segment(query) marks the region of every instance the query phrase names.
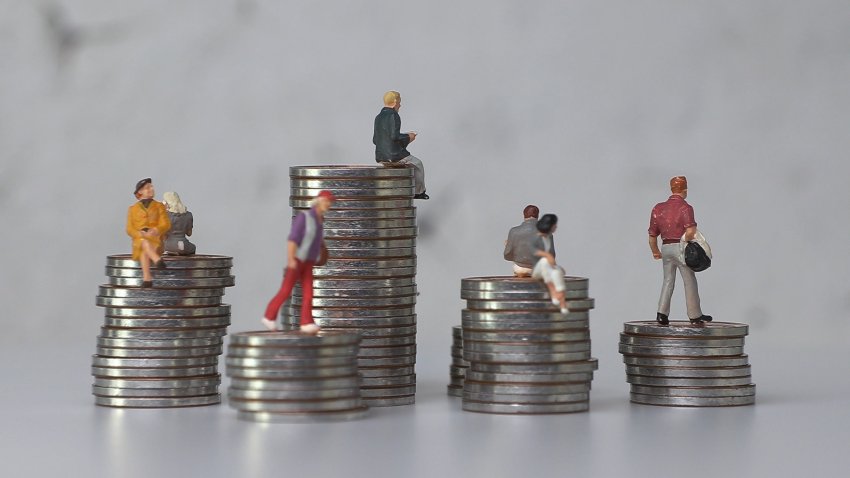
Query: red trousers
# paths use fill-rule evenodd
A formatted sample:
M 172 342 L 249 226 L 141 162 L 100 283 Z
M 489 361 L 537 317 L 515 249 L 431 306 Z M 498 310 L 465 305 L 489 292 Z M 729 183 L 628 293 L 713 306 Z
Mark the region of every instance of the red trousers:
M 290 296 L 297 280 L 300 279 L 302 288 L 302 300 L 300 324 L 303 325 L 314 323 L 312 315 L 313 281 L 313 270 L 314 262 L 296 260 L 296 264 L 295 268 L 286 268 L 283 281 L 280 289 L 276 295 L 272 298 L 268 305 L 264 315 L 267 320 L 276 320 L 276 317 L 282 305 Z

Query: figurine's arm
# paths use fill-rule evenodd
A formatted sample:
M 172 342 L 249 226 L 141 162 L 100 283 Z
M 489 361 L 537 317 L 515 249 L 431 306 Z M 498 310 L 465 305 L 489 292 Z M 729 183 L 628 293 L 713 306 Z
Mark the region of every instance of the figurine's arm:
M 541 257 L 546 258 L 548 263 L 553 266 L 556 265 L 555 259 L 554 255 L 543 250 L 537 250 L 534 255 L 537 257 Z
M 390 131 L 390 136 L 392 140 L 401 144 L 406 147 L 412 140 L 415 135 L 411 133 L 410 134 L 406 133 L 402 134 L 400 131 L 400 116 L 396 113 L 390 117 L 391 126 Z
M 693 240 L 697 231 L 697 230 L 696 226 L 691 226 L 686 228 L 685 233 L 685 242 L 689 242 Z
M 661 253 L 657 241 L 657 236 L 649 235 L 649 246 L 651 250 L 654 259 L 661 259 Z
M 161 236 L 165 236 L 170 229 L 171 225 L 170 219 L 166 209 L 161 203 L 157 203 L 159 211 L 159 219 L 157 223 L 156 228 L 157 234 Z
M 143 234 L 141 230 L 145 225 L 136 221 L 133 212 L 133 206 L 129 206 L 128 210 L 126 226 L 126 232 L 129 236 L 135 240 L 143 238 Z
M 513 261 L 513 243 L 510 232 L 508 238 L 505 242 L 505 246 L 503 254 L 504 259 L 508 261 Z
M 296 253 L 298 246 L 299 245 L 295 242 L 291 240 L 287 242 L 287 257 L 288 255 L 287 264 L 287 268 L 291 269 L 295 269 L 297 264 Z
M 186 232 L 186 236 L 190 236 L 192 235 L 193 225 L 193 217 L 191 212 L 188 212 L 188 226 Z

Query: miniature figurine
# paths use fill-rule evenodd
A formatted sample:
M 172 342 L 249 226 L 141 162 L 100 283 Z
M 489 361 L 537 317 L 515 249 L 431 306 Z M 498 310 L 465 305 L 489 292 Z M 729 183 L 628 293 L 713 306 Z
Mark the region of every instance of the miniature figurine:
M 165 238 L 164 249 L 166 254 L 187 255 L 195 254 L 196 246 L 186 238 L 192 235 L 193 225 L 193 215 L 187 209 L 176 192 L 167 192 L 163 194 L 163 204 L 165 205 L 171 225 L 171 229 Z
M 693 209 L 685 200 L 688 192 L 687 179 L 683 176 L 677 176 L 670 179 L 671 196 L 664 202 L 656 204 L 652 210 L 648 232 L 649 236 L 649 244 L 654 260 L 662 259 L 663 271 L 663 281 L 656 320 L 659 325 L 668 325 L 671 299 L 675 284 L 677 269 L 682 277 L 684 283 L 687 312 L 690 322 L 696 325 L 711 321 L 713 317 L 702 314 L 695 272 L 684 263 L 681 253 L 680 241 L 690 242 L 698 232 Z M 659 234 L 663 240 L 660 251 L 656 240 Z
M 519 277 L 531 277 L 534 266 L 538 259 L 535 254 L 534 244 L 538 236 L 536 225 L 538 221 L 539 209 L 536 205 L 529 205 L 524 208 L 523 213 L 524 220 L 521 224 L 510 229 L 508 237 L 505 243 L 505 247 L 503 256 L 505 260 L 514 262 L 513 268 L 514 276 Z M 554 245 L 552 245 L 552 253 L 554 257 Z
M 308 211 L 299 213 L 293 220 L 287 243 L 287 266 L 282 284 L 278 292 L 270 301 L 261 322 L 270 330 L 278 330 L 276 320 L 280 307 L 291 296 L 292 290 L 297 280 L 301 280 L 302 292 L 302 299 L 300 323 L 300 330 L 305 333 L 316 334 L 321 329 L 314 322 L 312 314 L 313 280 L 313 266 L 322 259 L 322 249 L 326 250 L 323 243 L 323 221 L 324 215 L 330 208 L 335 200 L 334 196 L 331 192 L 323 190 L 311 201 L 311 207 Z
M 374 126 L 373 142 L 376 147 L 376 161 L 386 167 L 411 165 L 414 169 L 415 199 L 430 199 L 426 192 L 424 167 L 421 160 L 410 154 L 406 149 L 407 145 L 416 139 L 417 133 L 413 132 L 405 133 L 400 133 L 400 125 L 401 121 L 398 112 L 401 106 L 401 97 L 397 91 L 389 91 L 383 95 L 384 106 L 375 119 Z
M 139 181 L 136 185 L 134 194 L 138 201 L 128 208 L 126 232 L 132 239 L 132 258 L 140 262 L 143 273 L 143 288 L 152 288 L 151 264 L 157 268 L 167 268 L 161 257 L 162 249 L 162 236 L 167 233 L 170 228 L 170 221 L 164 205 L 153 199 L 155 192 L 151 178 L 146 178 Z
M 532 278 L 542 280 L 547 287 L 553 304 L 560 307 L 561 313 L 565 314 L 569 312 L 566 304 L 565 295 L 566 286 L 565 279 L 565 270 L 556 264 L 553 239 L 552 235 L 557 230 L 557 216 L 553 214 L 545 214 L 536 224 L 538 233 L 534 243 L 534 256 L 539 257 L 532 271 Z

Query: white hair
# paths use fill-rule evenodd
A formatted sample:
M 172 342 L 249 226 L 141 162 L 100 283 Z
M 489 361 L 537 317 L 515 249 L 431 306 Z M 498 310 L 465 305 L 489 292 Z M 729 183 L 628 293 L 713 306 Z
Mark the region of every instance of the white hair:
M 171 191 L 163 193 L 163 203 L 165 204 L 167 211 L 172 213 L 179 214 L 184 214 L 187 210 L 186 206 L 183 204 L 179 196 L 176 192 L 169 192 Z

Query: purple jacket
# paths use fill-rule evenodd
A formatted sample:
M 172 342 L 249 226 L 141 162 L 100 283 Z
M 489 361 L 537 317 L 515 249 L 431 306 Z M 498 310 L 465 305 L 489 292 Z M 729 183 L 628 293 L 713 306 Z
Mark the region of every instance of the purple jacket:
M 318 260 L 320 253 L 323 240 L 323 224 L 318 218 L 315 208 L 311 208 L 309 211 L 300 213 L 293 219 L 291 231 L 288 237 L 288 241 L 292 241 L 297 245 L 296 258 L 301 261 L 307 261 L 314 262 Z

